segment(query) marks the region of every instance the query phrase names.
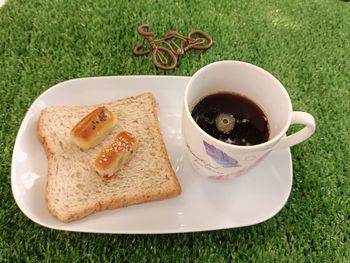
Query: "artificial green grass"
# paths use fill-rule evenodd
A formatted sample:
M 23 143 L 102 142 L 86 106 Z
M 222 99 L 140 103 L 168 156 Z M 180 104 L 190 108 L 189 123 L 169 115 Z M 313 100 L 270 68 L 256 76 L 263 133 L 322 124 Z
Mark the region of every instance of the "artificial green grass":
M 336 0 L 254 1 L 169 1 L 55 0 L 51 1 L 39 0 L 10 0 L 0 11 L 0 145 L 1 149 L 0 194 L 0 261 L 60 261 L 69 262 L 80 261 L 161 262 L 165 261 L 190 262 L 350 262 L 350 129 L 350 2 Z M 27 219 L 16 205 L 11 193 L 10 174 L 12 152 L 16 134 L 26 111 L 36 97 L 52 85 L 71 78 L 90 76 L 123 75 L 191 75 L 205 64 L 224 59 L 241 60 L 256 64 L 273 73 L 286 87 L 290 95 L 295 109 L 313 113 L 317 122 L 317 133 L 308 141 L 292 148 L 294 175 L 293 189 L 288 202 L 281 212 L 271 219 L 259 225 L 243 228 L 197 233 L 162 235 L 105 235 L 63 232 L 44 228 Z M 157 37 L 172 29 L 184 34 L 197 27 L 210 33 L 215 41 L 213 47 L 205 52 L 190 51 L 181 60 L 177 69 L 167 73 L 156 70 L 150 62 L 150 57 L 134 57 L 130 49 L 141 39 L 136 30 L 137 23 L 150 23 Z

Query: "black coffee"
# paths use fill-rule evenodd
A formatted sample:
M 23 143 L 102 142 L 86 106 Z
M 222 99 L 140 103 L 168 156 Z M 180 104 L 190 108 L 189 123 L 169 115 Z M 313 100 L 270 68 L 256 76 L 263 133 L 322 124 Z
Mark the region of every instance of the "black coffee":
M 246 146 L 259 144 L 267 141 L 269 137 L 269 130 L 267 118 L 262 110 L 251 100 L 243 96 L 234 93 L 223 92 L 219 93 L 213 94 L 202 99 L 194 108 L 192 112 L 192 116 L 196 123 L 208 134 L 222 141 L 230 144 Z

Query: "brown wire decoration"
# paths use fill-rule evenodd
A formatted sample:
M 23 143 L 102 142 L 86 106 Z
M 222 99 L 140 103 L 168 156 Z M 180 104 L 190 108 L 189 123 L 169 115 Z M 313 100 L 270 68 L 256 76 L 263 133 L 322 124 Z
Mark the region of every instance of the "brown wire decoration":
M 152 61 L 157 68 L 161 69 L 166 71 L 174 69 L 177 65 L 178 57 L 182 55 L 186 52 L 191 49 L 199 49 L 203 50 L 207 49 L 211 47 L 213 42 L 211 36 L 207 33 L 200 30 L 196 30 L 189 32 L 187 37 L 180 34 L 174 31 L 169 32 L 159 39 L 154 39 L 155 33 L 146 31 L 143 30 L 149 29 L 149 24 L 140 24 L 137 29 L 139 34 L 142 35 L 149 44 L 152 50 Z M 137 56 L 143 56 L 148 54 L 151 50 L 142 50 L 145 41 L 135 45 L 133 49 L 133 53 Z

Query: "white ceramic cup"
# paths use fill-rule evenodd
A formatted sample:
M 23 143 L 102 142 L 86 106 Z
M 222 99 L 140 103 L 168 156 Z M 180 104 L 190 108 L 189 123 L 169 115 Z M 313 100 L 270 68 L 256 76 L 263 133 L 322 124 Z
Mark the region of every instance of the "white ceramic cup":
M 220 61 L 208 65 L 202 68 L 194 74 L 188 83 L 185 91 L 183 112 L 182 119 L 182 132 L 187 152 L 193 166 L 198 174 L 215 179 L 223 179 L 232 178 L 246 173 L 262 161 L 272 150 L 290 147 L 299 143 L 309 138 L 314 132 L 316 127 L 314 118 L 310 114 L 305 112 L 293 111 L 291 101 L 287 92 L 281 83 L 273 76 L 268 72 L 263 69 L 248 63 L 236 61 Z M 257 104 L 264 112 L 268 120 L 270 136 L 268 141 L 260 144 L 249 146 L 244 146 L 232 145 L 221 141 L 211 136 L 201 129 L 193 119 L 191 115 L 191 111 L 200 100 L 207 96 L 219 92 L 232 92 L 245 96 Z M 302 129 L 286 137 L 286 133 L 291 124 L 301 124 L 305 126 Z

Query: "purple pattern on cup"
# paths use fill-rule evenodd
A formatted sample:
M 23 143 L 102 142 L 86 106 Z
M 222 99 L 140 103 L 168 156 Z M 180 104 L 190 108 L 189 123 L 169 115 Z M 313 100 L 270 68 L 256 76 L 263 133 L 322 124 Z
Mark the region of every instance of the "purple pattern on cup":
M 226 175 L 218 176 L 211 176 L 208 178 L 219 180 L 225 179 L 229 179 L 235 177 L 241 176 L 249 172 L 254 168 L 260 163 L 270 154 L 271 150 L 269 150 L 247 167 L 246 168 L 239 171 L 238 172 Z
M 231 157 L 219 149 L 203 140 L 203 143 L 206 150 L 206 152 L 215 162 L 223 167 L 227 168 L 238 167 L 240 166 L 237 160 Z

